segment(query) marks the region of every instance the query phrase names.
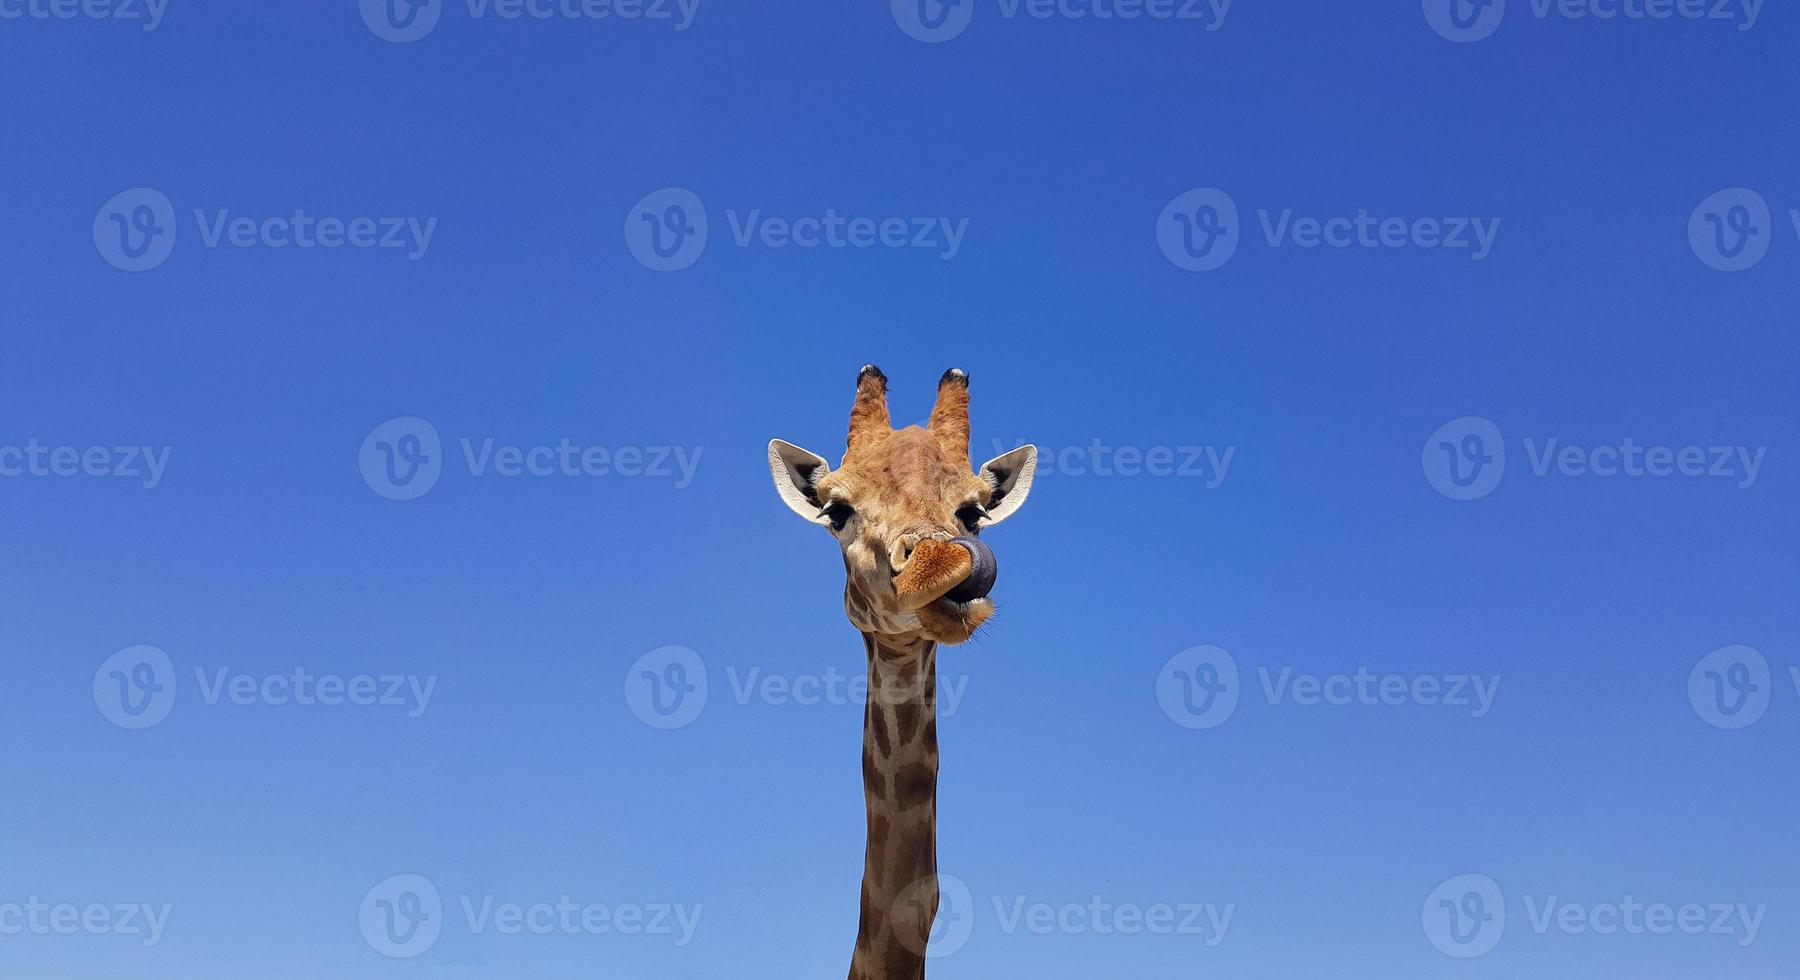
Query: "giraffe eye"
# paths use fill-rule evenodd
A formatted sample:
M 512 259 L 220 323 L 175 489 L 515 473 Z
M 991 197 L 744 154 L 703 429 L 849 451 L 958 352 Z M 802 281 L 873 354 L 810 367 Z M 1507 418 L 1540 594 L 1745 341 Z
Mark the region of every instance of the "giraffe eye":
M 956 514 L 959 521 L 971 534 L 978 533 L 981 519 L 987 516 L 986 510 L 977 504 L 969 504 L 959 509 Z
M 854 514 L 854 509 L 841 501 L 835 501 L 827 506 L 823 512 L 833 531 L 841 531 L 847 522 Z

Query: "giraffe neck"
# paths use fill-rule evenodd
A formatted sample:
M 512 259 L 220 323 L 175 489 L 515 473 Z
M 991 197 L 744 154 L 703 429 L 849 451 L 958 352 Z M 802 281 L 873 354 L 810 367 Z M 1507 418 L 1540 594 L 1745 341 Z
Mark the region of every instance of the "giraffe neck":
M 863 756 L 867 834 L 859 929 L 849 980 L 923 980 L 925 947 L 938 902 L 936 847 L 936 793 L 939 763 L 935 706 L 935 642 L 863 634 L 869 661 L 869 693 L 865 710 Z

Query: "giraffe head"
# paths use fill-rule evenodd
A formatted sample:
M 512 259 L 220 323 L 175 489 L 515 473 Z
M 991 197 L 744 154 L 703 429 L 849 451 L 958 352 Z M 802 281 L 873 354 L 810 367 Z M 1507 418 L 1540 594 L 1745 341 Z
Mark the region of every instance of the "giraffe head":
M 845 604 L 850 621 L 864 633 L 923 638 L 946 644 L 963 643 L 994 613 L 989 595 L 996 567 L 992 552 L 976 536 L 1008 517 L 1024 503 L 1033 481 L 1036 447 L 1024 446 L 994 458 L 972 473 L 969 459 L 968 376 L 957 368 L 944 373 L 927 428 L 892 429 L 886 402 L 887 379 L 875 365 L 865 365 L 858 376 L 845 456 L 835 470 L 820 456 L 778 439 L 770 442 L 769 461 L 778 493 L 792 511 L 831 532 L 842 550 L 847 573 Z

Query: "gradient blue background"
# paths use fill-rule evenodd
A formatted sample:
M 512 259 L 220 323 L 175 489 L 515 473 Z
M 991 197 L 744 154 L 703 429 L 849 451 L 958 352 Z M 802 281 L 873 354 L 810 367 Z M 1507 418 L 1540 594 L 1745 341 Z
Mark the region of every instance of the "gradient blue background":
M 942 727 L 941 864 L 980 895 L 976 935 L 932 977 L 1778 977 L 1800 961 L 1796 645 L 1797 272 L 1794 11 L 1768 8 L 1753 32 L 1718 23 L 1536 20 L 1519 1 L 1493 39 L 1459 46 L 1432 33 L 1417 5 L 1237 2 L 1227 23 L 1002 20 L 986 2 L 963 37 L 935 47 L 907 38 L 883 4 L 703 3 L 695 23 L 476 21 L 457 3 L 422 42 L 382 42 L 349 3 L 174 2 L 159 31 L 85 20 L 1 22 L 0 443 L 173 446 L 162 487 L 99 479 L 0 479 L 0 736 L 0 901 L 171 902 L 174 916 L 156 948 L 118 937 L 0 937 L 0 975 L 23 977 L 840 977 L 854 936 L 862 838 L 857 706 L 737 705 L 725 669 L 799 675 L 860 669 L 833 543 L 778 505 L 762 457 L 773 435 L 837 458 L 857 365 L 888 371 L 896 419 L 921 419 L 944 367 L 972 372 L 977 462 L 1003 444 L 1237 447 L 1227 481 L 1046 475 L 1019 516 L 990 535 L 1002 561 L 998 618 L 977 642 L 940 657 L 969 695 Z M 357 904 L 373 883 L 400 871 L 430 875 L 447 897 L 704 904 L 697 939 L 472 936 L 457 920 L 422 958 L 388 961 L 362 941 Z M 1153 224 L 1171 197 L 1199 186 L 1225 187 L 1245 210 L 1501 217 L 1495 253 L 1269 248 L 1255 236 L 1218 272 L 1183 273 L 1159 253 Z M 474 478 L 454 466 L 427 497 L 399 504 L 372 493 L 356 467 L 363 436 L 399 415 L 422 415 L 453 440 L 703 447 L 697 480 Z M 732 248 L 722 209 L 970 218 L 962 253 Z M 1719 937 L 1535 935 L 1518 907 L 1520 896 L 1769 905 L 1754 946 Z M 1523 436 L 1590 445 L 1640 442 L 1768 446 L 1760 480 L 1535 478 L 1517 453 Z M 201 248 L 191 210 L 284 214 L 436 216 L 430 253 Z M 1502 674 L 1495 710 L 1269 705 L 1251 687 L 1257 665 L 1305 671 Z M 191 668 L 284 672 L 437 674 L 430 710 L 203 705 Z M 1216 949 L 1190 937 L 1003 934 L 993 896 L 1045 902 L 1235 903 L 1231 930 Z M 692 189 L 712 208 L 713 244 L 691 270 L 659 275 L 633 261 L 619 231 L 634 201 L 668 185 Z M 1743 184 L 1781 213 L 1770 257 L 1745 274 L 1713 272 L 1687 246 L 1686 221 L 1707 194 Z M 1155 676 L 1172 654 L 1199 643 L 1228 648 L 1245 670 L 1245 700 L 1225 726 L 1190 732 L 1158 709 Z M 1510 922 L 1498 949 L 1468 962 L 1445 958 L 1421 933 L 1420 904 L 1439 881 L 1471 871 L 1506 889 Z M 1419 468 L 1423 440 L 1447 419 L 1492 418 L 1516 457 L 1492 496 L 1464 504 L 1436 494 Z M 1713 729 L 1687 703 L 1687 673 L 1710 649 L 1755 645 L 1779 674 L 1767 717 L 1743 732 Z M 138 642 L 168 650 L 183 685 L 169 720 L 140 733 L 110 725 L 89 694 L 100 661 Z M 140 185 L 172 198 L 183 236 L 161 269 L 127 275 L 98 256 L 89 228 L 103 201 Z M 663 644 L 691 646 L 708 664 L 713 699 L 691 727 L 657 732 L 626 710 L 626 667 Z

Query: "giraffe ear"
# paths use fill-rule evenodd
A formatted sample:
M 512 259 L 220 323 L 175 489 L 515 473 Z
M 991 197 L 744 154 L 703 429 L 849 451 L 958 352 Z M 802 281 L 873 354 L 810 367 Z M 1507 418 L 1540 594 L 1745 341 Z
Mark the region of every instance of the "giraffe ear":
M 1034 445 L 1025 445 L 989 460 L 980 468 L 979 475 L 991 487 L 991 495 L 986 508 L 988 513 L 982 522 L 983 526 L 990 526 L 1004 520 L 1020 508 L 1029 494 L 1035 473 L 1037 451 Z
M 769 464 L 778 494 L 786 505 L 797 514 L 813 523 L 823 525 L 828 523 L 815 490 L 818 481 L 831 471 L 829 465 L 822 457 L 782 440 L 776 439 L 769 443 Z

